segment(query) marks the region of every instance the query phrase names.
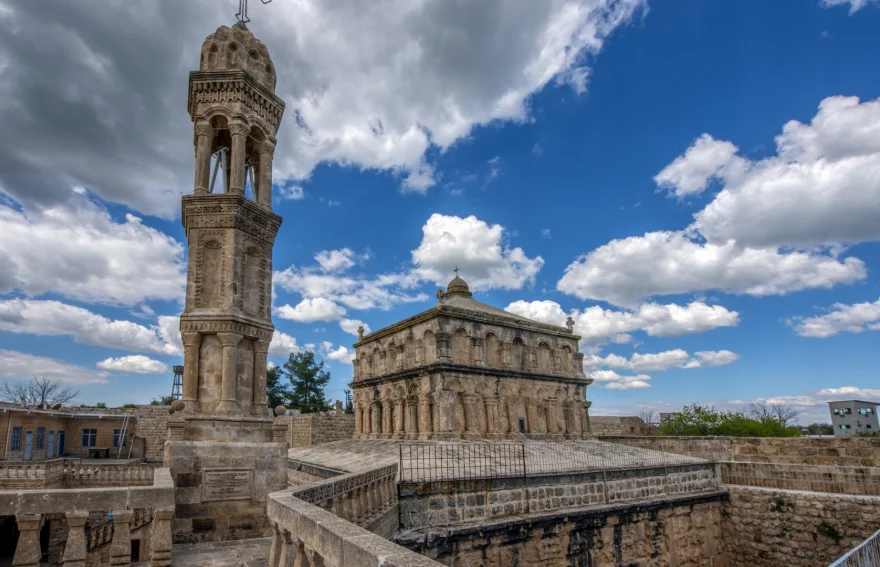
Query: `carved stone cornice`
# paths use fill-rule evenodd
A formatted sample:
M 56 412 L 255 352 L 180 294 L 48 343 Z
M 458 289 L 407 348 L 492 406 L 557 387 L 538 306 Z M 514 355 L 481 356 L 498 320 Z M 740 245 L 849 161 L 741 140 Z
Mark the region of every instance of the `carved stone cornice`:
M 401 380 L 450 372 L 466 375 L 475 375 L 481 378 L 507 378 L 512 380 L 521 379 L 533 380 L 556 383 L 562 383 L 580 386 L 587 386 L 593 383 L 593 379 L 589 378 L 520 371 L 509 369 L 480 366 L 474 366 L 442 362 L 368 378 L 357 379 L 347 385 L 353 389 L 380 385 Z
M 182 222 L 188 238 L 190 229 L 238 229 L 271 248 L 283 219 L 271 211 L 240 195 L 217 194 L 215 195 L 187 195 L 183 197 L 182 212 Z
M 228 318 L 224 319 L 207 319 L 199 317 L 187 317 L 185 314 L 181 316 L 180 329 L 182 333 L 191 332 L 206 334 L 235 333 L 253 339 L 266 341 L 270 341 L 274 332 L 274 327 L 268 328 L 233 320 Z
M 285 106 L 284 102 L 267 88 L 260 84 L 244 71 L 236 70 L 233 71 L 195 71 L 190 73 L 189 86 L 188 111 L 194 120 L 198 115 L 198 104 L 219 104 L 240 103 L 256 114 L 271 130 L 270 134 L 274 136 L 279 126 Z

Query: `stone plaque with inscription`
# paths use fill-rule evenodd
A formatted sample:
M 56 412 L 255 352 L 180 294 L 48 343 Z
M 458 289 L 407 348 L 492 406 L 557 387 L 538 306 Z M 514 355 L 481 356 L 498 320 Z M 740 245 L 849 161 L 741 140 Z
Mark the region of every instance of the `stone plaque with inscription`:
M 240 500 L 253 498 L 253 469 L 204 469 L 202 482 L 203 490 L 202 501 Z

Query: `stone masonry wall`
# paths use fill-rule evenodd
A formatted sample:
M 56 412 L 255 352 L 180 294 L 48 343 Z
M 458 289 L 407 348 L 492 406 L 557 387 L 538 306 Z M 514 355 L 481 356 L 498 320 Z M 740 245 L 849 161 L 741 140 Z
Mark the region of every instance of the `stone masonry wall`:
M 145 405 L 136 407 L 137 425 L 138 423 L 137 436 L 145 439 L 145 462 L 162 462 L 164 457 L 164 444 L 167 438 L 167 424 L 170 417 L 168 406 L 157 406 Z
M 641 418 L 633 416 L 596 416 L 590 415 L 590 431 L 591 435 L 604 436 L 608 435 L 615 436 L 647 435 L 649 427 Z
M 449 567 L 506 567 L 510 566 L 551 567 L 566 565 L 585 567 L 651 565 L 677 567 L 726 567 L 723 555 L 721 503 L 724 494 L 719 492 L 695 497 L 680 497 L 630 505 L 622 504 L 508 519 L 500 522 L 487 522 L 476 526 L 402 533 L 396 538 L 397 542 Z
M 664 437 L 602 436 L 599 440 L 627 445 L 660 450 L 710 459 L 749 462 L 770 462 L 774 463 L 849 466 L 880 466 L 880 437 L 850 438 L 814 438 L 810 437 L 778 438 L 687 437 Z
M 722 507 L 722 528 L 726 553 L 730 567 L 825 567 L 864 540 L 880 527 L 880 497 L 859 496 L 732 486 L 728 486 L 730 498 Z
M 479 523 L 527 514 L 545 513 L 581 507 L 665 497 L 717 489 L 716 475 L 713 466 L 695 465 L 669 469 L 633 469 L 621 471 L 596 472 L 524 478 L 501 478 L 424 483 L 401 483 L 400 488 L 400 529 L 426 529 L 444 526 Z
M 306 447 L 336 441 L 353 439 L 355 431 L 355 414 L 338 414 L 320 413 L 292 416 L 285 416 L 275 417 L 276 421 L 285 421 L 288 426 L 288 447 Z

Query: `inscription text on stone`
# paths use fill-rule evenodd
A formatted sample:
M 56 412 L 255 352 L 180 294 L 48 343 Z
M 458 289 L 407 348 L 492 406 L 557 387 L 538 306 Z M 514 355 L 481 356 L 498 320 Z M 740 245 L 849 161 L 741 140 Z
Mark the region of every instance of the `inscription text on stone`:
M 252 499 L 253 469 L 214 469 L 203 471 L 203 501 Z

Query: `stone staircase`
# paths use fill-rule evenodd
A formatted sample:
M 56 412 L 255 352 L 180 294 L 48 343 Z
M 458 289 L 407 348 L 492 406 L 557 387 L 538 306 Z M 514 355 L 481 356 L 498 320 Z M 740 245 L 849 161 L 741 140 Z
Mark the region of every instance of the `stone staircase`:
M 86 531 L 87 547 L 88 552 L 90 552 L 112 542 L 114 530 L 113 520 L 107 519 L 95 525 L 87 525 Z M 153 514 L 151 509 L 135 509 L 132 515 L 132 519 L 130 523 L 130 530 L 132 532 L 151 523 L 153 519 Z

